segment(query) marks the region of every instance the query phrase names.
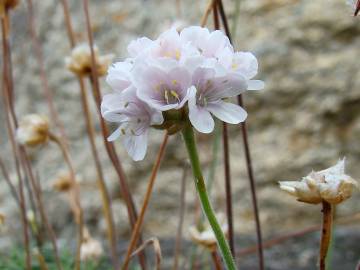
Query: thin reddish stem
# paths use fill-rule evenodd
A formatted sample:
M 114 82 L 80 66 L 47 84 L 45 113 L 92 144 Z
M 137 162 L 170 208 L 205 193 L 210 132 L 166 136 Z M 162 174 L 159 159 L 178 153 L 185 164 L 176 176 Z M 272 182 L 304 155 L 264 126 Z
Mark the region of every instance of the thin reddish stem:
M 91 60 L 92 64 L 91 75 L 92 73 L 91 80 L 92 90 L 96 105 L 101 126 L 101 130 L 103 135 L 103 140 L 107 151 L 110 158 L 119 177 L 122 194 L 127 206 L 127 209 L 131 226 L 135 226 L 134 225 L 137 219 L 137 215 L 135 205 L 127 184 L 126 177 L 119 159 L 114 148 L 113 144 L 107 141 L 109 134 L 107 127 L 104 120 L 101 115 L 101 94 L 96 66 L 96 62 L 94 50 L 94 45 L 92 33 L 91 28 L 90 17 L 89 13 L 88 0 L 83 0 L 83 6 L 85 15 L 86 23 L 86 27 L 88 36 L 88 40 L 91 52 Z M 146 270 L 146 257 L 144 252 L 139 253 L 139 258 L 142 269 Z M 142 242 L 142 237 L 139 238 L 139 244 L 143 243 Z
M 48 108 L 50 112 L 51 119 L 54 120 L 55 124 L 58 128 L 62 136 L 63 140 L 67 143 L 67 138 L 64 126 L 60 119 L 57 111 L 55 107 L 52 92 L 49 86 L 48 80 L 46 75 L 45 68 L 44 59 L 42 50 L 36 31 L 34 15 L 33 6 L 32 0 L 27 0 L 28 5 L 28 21 L 32 42 L 39 68 L 41 81 L 43 92 L 47 102 Z
M 228 232 L 229 244 L 231 251 L 233 256 L 235 256 L 234 232 L 233 218 L 232 195 L 231 181 L 230 166 L 230 162 L 229 145 L 228 136 L 227 125 L 224 121 L 222 124 L 223 130 L 222 134 L 224 161 L 224 169 L 225 189 L 226 207 L 227 221 L 229 228 Z M 218 6 L 216 1 L 214 1 L 213 4 L 214 26 L 216 30 L 220 29 L 219 15 L 218 10 Z
M 140 231 L 143 224 L 144 219 L 145 215 L 150 199 L 156 178 L 165 150 L 169 135 L 166 131 L 155 162 L 152 171 L 145 195 L 141 210 L 132 233 L 130 242 L 127 251 L 125 259 L 124 264 L 121 269 L 123 270 L 127 270 L 130 260 L 131 255 L 133 251 L 138 240 Z
M 250 184 L 252 200 L 254 214 L 258 246 L 259 269 L 263 270 L 265 267 L 263 251 L 262 244 L 262 237 L 261 226 L 258 207 L 256 191 L 255 180 L 253 172 L 249 142 L 248 141 L 248 134 L 247 130 L 246 121 L 245 121 L 240 124 L 241 128 L 242 135 L 245 155 L 248 176 Z M 229 28 L 228 23 L 223 4 L 222 0 L 216 0 L 218 4 L 219 8 L 220 14 L 225 31 L 225 32 L 231 42 L 231 34 Z M 238 95 L 238 104 L 242 107 L 244 107 L 242 95 Z

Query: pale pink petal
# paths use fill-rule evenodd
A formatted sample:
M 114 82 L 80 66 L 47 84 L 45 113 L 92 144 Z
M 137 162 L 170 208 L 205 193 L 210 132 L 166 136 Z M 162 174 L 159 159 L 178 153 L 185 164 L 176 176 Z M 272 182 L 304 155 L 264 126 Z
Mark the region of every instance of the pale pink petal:
M 140 54 L 145 52 L 154 46 L 155 46 L 155 42 L 146 37 L 141 37 L 143 38 L 139 38 L 131 42 L 130 43 L 127 48 L 128 51 L 130 56 L 132 57 L 136 57 Z
M 196 130 L 202 133 L 210 133 L 213 131 L 214 127 L 214 121 L 211 115 L 206 109 L 201 107 L 197 105 L 196 104 L 195 95 L 196 97 L 196 91 L 195 87 L 191 87 L 189 91 L 190 92 L 189 96 L 189 100 L 188 104 L 189 108 L 189 120 Z
M 246 79 L 250 79 L 254 77 L 257 74 L 258 70 L 258 63 L 256 58 L 252 53 L 248 52 L 236 52 L 233 59 L 232 66 L 232 70 L 243 75 Z
M 248 81 L 247 82 L 248 86 L 247 90 L 260 90 L 264 89 L 265 85 L 263 81 L 259 80 L 250 80 Z
M 207 109 L 209 111 L 222 121 L 232 124 L 237 124 L 241 122 L 245 121 L 246 117 L 247 117 L 247 113 L 244 109 L 237 105 L 230 103 L 222 101 L 217 101 L 219 102 L 208 104 Z
M 110 142 L 111 142 L 117 139 L 121 134 L 121 127 L 119 127 L 106 139 Z
M 106 77 L 106 82 L 110 85 L 113 90 L 117 91 L 121 91 L 128 87 L 131 83 L 130 75 L 130 71 L 132 67 L 132 64 L 127 62 L 117 62 L 110 66 L 108 72 L 107 79 Z
M 134 161 L 139 161 L 144 159 L 146 153 L 148 136 L 147 131 L 143 134 L 138 136 L 127 136 L 123 139 L 123 143 L 126 150 L 131 157 Z

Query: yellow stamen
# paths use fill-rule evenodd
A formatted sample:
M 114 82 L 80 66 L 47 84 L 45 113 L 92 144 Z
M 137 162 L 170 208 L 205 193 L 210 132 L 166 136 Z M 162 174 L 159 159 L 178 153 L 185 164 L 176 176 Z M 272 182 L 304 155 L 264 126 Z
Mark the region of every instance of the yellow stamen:
M 132 129 L 130 130 L 132 135 L 135 136 L 136 135 L 134 130 Z
M 174 97 L 179 101 L 180 101 L 179 97 L 177 93 L 175 91 L 171 90 L 170 92 L 173 97 Z
M 176 50 L 175 53 L 175 57 L 178 61 L 179 60 L 181 56 L 181 52 L 178 50 Z
M 231 67 L 233 68 L 231 69 L 235 69 L 234 70 L 238 68 L 238 64 L 234 63 L 233 63 Z
M 167 90 L 164 91 L 164 96 L 167 103 L 168 105 L 169 103 L 169 96 L 168 95 L 169 91 Z
M 123 128 L 122 127 L 121 132 L 124 136 L 126 133 L 125 129 Z
M 175 85 L 177 85 L 178 81 L 177 83 L 177 80 L 173 79 L 175 80 L 172 80 L 172 84 Z

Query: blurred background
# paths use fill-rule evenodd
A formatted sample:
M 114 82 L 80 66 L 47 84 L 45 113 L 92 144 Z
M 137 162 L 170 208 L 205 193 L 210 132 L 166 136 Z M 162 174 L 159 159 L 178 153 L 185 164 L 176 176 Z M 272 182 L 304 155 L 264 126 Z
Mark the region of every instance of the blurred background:
M 342 0 L 226 0 L 224 4 L 233 33 L 234 47 L 238 50 L 253 52 L 258 57 L 260 71 L 257 78 L 266 82 L 265 91 L 244 94 L 248 118 L 250 143 L 258 194 L 259 207 L 264 240 L 320 223 L 320 207 L 296 202 L 294 198 L 279 190 L 277 180 L 297 180 L 314 170 L 320 170 L 334 165 L 339 158 L 347 157 L 346 172 L 355 179 L 360 178 L 360 31 L 360 18 L 354 18 L 350 7 Z M 34 1 L 35 20 L 44 55 L 46 72 L 59 114 L 70 140 L 71 155 L 80 181 L 82 203 L 86 223 L 94 238 L 105 240 L 106 228 L 101 212 L 101 200 L 96 184 L 96 177 L 83 117 L 78 84 L 74 76 L 65 67 L 64 59 L 71 53 L 64 21 L 62 7 L 59 1 Z M 127 57 L 126 46 L 132 40 L 143 35 L 155 39 L 159 34 L 173 25 L 180 27 L 199 24 L 208 1 L 112 0 L 90 0 L 90 10 L 95 42 L 101 54 L 114 54 L 117 60 Z M 183 162 L 187 157 L 179 135 L 174 135 L 170 139 L 145 220 L 144 231 L 145 238 L 155 236 L 159 238 L 165 258 L 164 269 L 169 269 L 177 227 Z M 24 0 L 11 14 L 11 43 L 16 98 L 16 111 L 19 117 L 31 113 L 49 114 L 41 89 L 38 64 L 33 52 L 27 19 L 26 4 Z M 35 170 L 42 182 L 47 211 L 58 237 L 65 246 L 74 247 L 73 236 L 75 229 L 66 197 L 53 189 L 53 182 L 59 173 L 66 170 L 61 154 L 54 145 L 50 144 L 31 154 Z M 245 164 L 240 126 L 229 126 L 235 225 L 237 250 L 256 244 L 256 240 L 250 191 Z M 315 269 L 319 235 L 316 231 L 265 250 L 267 269 Z M 130 237 L 126 208 L 121 197 L 119 183 L 103 146 L 95 105 L 91 99 L 91 108 L 98 135 L 96 140 L 110 193 L 120 244 L 123 248 Z M 128 177 L 128 181 L 137 206 L 140 207 L 154 160 L 162 138 L 161 132 L 152 132 L 147 156 L 143 162 L 132 162 L 118 141 L 116 146 Z M 354 269 L 360 257 L 360 228 L 358 223 L 336 226 L 332 269 Z M 0 256 L 4 256 L 17 244 L 21 243 L 18 211 L 6 185 L 3 181 L 0 190 L 0 212 L 6 216 L 6 224 L 0 228 Z M 187 229 L 194 222 L 196 194 L 191 175 L 187 175 L 183 259 L 188 255 L 190 242 Z M 214 186 L 211 194 L 217 212 L 225 212 L 225 197 L 221 141 L 220 143 Z M 85 23 L 81 1 L 69 1 L 76 36 L 79 41 L 87 42 Z M 4 118 L 0 113 L 0 150 L 10 171 L 15 174 Z M 201 158 L 207 171 L 212 160 L 212 147 L 213 135 L 199 135 Z M 359 191 L 354 196 L 337 208 L 336 217 L 352 216 L 360 211 Z M 256 264 L 256 252 L 239 258 L 241 269 L 253 269 Z M 101 86 L 103 94 L 112 91 L 101 77 Z M 214 28 L 211 15 L 207 27 Z

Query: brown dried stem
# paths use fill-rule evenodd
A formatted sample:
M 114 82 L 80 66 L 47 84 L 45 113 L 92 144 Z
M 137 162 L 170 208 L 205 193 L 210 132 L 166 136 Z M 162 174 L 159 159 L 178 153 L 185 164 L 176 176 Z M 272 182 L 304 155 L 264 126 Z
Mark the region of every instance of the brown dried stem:
M 64 141 L 67 143 L 67 138 L 64 126 L 60 119 L 56 109 L 54 103 L 52 92 L 49 85 L 45 70 L 44 58 L 43 55 L 42 50 L 36 31 L 32 0 L 27 0 L 28 12 L 28 21 L 33 47 L 38 63 L 40 73 L 40 77 L 42 85 L 44 95 L 46 99 L 50 114 L 52 120 L 53 119 L 61 134 Z
M 215 269 L 218 270 L 222 270 L 222 265 L 221 260 L 216 250 L 215 250 L 211 252 L 211 256 L 214 264 Z
M 230 165 L 229 147 L 228 136 L 227 125 L 224 121 L 222 124 L 223 130 L 222 134 L 223 144 L 224 164 L 225 194 L 226 202 L 226 206 L 227 222 L 229 227 L 228 234 L 229 245 L 231 250 L 232 255 L 235 256 L 234 232 L 233 219 L 232 195 Z M 218 6 L 216 0 L 213 4 L 213 8 L 214 22 L 215 29 L 220 29 L 219 17 L 218 10 Z
M 332 205 L 329 203 L 323 200 L 322 205 L 322 213 L 323 217 L 322 222 L 321 239 L 319 255 L 320 255 L 320 270 L 325 270 L 326 268 L 326 259 L 328 251 L 331 238 L 332 230 L 332 223 L 333 219 L 332 210 Z
M 256 230 L 258 246 L 259 268 L 261 270 L 265 268 L 264 262 L 264 258 L 262 244 L 262 237 L 258 206 L 257 201 L 255 181 L 252 165 L 250 150 L 248 139 L 248 134 L 247 130 L 246 121 L 245 121 L 240 124 L 241 128 L 242 135 L 245 154 L 247 170 L 250 184 L 252 199 L 253 208 L 255 219 Z M 222 20 L 226 35 L 228 36 L 231 42 L 231 35 L 228 24 L 227 19 L 222 1 L 223 0 L 216 0 L 219 6 L 220 16 Z M 243 107 L 244 107 L 242 95 L 238 95 L 238 104 Z
M 83 215 L 83 211 L 81 207 L 79 186 L 75 179 L 75 171 L 67 148 L 64 142 L 58 137 L 54 133 L 49 133 L 49 137 L 51 141 L 52 141 L 58 145 L 63 155 L 64 160 L 68 167 L 70 172 L 70 180 L 72 184 L 72 188 L 70 191 L 70 196 L 71 200 L 70 202 L 72 211 L 73 211 L 75 221 L 78 226 L 78 237 L 77 241 L 78 241 L 76 253 L 75 269 L 80 270 L 81 266 L 81 262 L 80 257 L 81 246 L 83 242 L 83 232 L 84 226 Z
M 214 2 L 214 0 L 210 0 L 208 4 L 201 20 L 200 26 L 201 25 L 203 28 L 206 25 L 209 15 L 213 8 Z
M 86 26 L 91 54 L 92 69 L 91 70 L 91 80 L 92 90 L 96 105 L 98 113 L 104 143 L 109 156 L 118 175 L 122 194 L 126 204 L 130 223 L 133 228 L 137 219 L 137 215 L 135 205 L 127 183 L 125 174 L 122 167 L 121 163 L 117 156 L 116 151 L 113 144 L 107 141 L 109 134 L 105 121 L 102 117 L 100 108 L 101 104 L 101 93 L 99 85 L 98 76 L 96 66 L 96 62 L 94 50 L 94 46 L 89 13 L 88 0 L 83 0 L 83 4 L 86 21 Z M 146 270 L 146 258 L 145 253 L 139 253 L 139 258 L 142 269 Z M 141 234 L 139 240 L 139 244 L 141 244 L 142 240 Z
M 141 229 L 144 219 L 147 208 L 152 192 L 155 181 L 161 162 L 162 158 L 164 154 L 169 135 L 166 131 L 161 145 L 155 162 L 152 171 L 145 195 L 141 210 L 132 233 L 130 242 L 128 247 L 127 252 L 125 259 L 124 264 L 121 269 L 123 270 L 127 270 L 128 268 L 130 257 L 135 246 L 138 240 Z
M 154 251 L 156 258 L 155 270 L 159 270 L 161 269 L 160 265 L 161 267 L 162 256 L 160 243 L 158 239 L 156 238 L 151 238 L 147 240 L 131 254 L 131 258 L 130 259 L 144 250 L 147 246 L 152 245 L 153 245 Z
M 114 269 L 118 269 L 119 263 L 117 252 L 117 243 L 116 232 L 114 227 L 114 223 L 113 216 L 111 208 L 111 202 L 104 178 L 104 174 L 102 168 L 95 141 L 95 134 L 94 125 L 92 121 L 89 107 L 87 93 L 85 87 L 84 80 L 82 77 L 78 77 L 80 88 L 82 105 L 86 124 L 87 133 L 88 135 L 92 153 L 95 163 L 96 170 L 97 174 L 97 184 L 100 191 L 102 200 L 103 212 L 107 225 L 107 234 L 112 257 L 112 260 Z
M 4 163 L 3 162 L 2 158 L 0 156 L 0 166 L 4 179 L 8 186 L 12 196 L 14 199 L 19 208 L 20 209 L 21 209 L 20 204 L 19 196 L 18 195 L 15 187 L 12 182 L 10 178 L 6 167 Z
M 188 164 L 184 164 L 183 169 L 183 175 L 181 181 L 180 201 L 179 218 L 177 233 L 175 243 L 174 257 L 174 261 L 173 270 L 177 270 L 178 269 L 179 259 L 179 255 L 181 251 L 183 224 L 185 211 L 186 191 L 186 177 L 188 168 Z

